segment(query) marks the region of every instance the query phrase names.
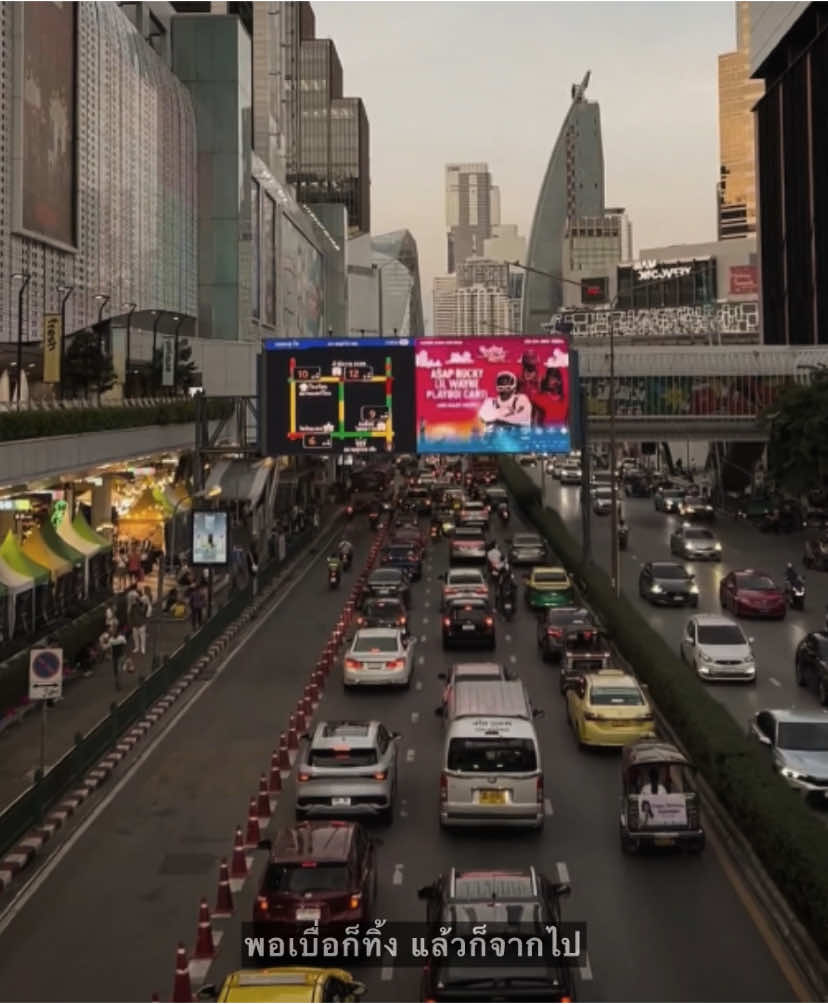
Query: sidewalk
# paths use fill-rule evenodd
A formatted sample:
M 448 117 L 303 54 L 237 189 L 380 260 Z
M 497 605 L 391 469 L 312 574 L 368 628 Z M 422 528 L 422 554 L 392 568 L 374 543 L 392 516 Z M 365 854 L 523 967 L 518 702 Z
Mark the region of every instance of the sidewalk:
M 98 663 L 92 676 L 77 678 L 64 687 L 63 698 L 46 709 L 46 769 L 62 758 L 73 745 L 77 734 L 85 734 L 107 715 L 113 702 L 119 702 L 136 688 L 140 677 L 149 675 L 153 667 L 153 655 L 159 662 L 176 650 L 193 631 L 189 619 L 175 619 L 159 612 L 157 606 L 147 626 L 147 655 L 134 655 L 130 636 L 127 652 L 134 666 L 134 673 L 120 671 L 120 690 L 116 689 L 111 658 L 108 654 Z M 9 725 L 0 732 L 0 812 L 33 784 L 35 769 L 40 766 L 41 712 L 35 708 L 27 713 L 19 722 Z M 229 582 L 225 582 L 215 591 L 214 609 L 225 602 Z M 165 592 L 172 583 L 171 577 L 165 584 Z

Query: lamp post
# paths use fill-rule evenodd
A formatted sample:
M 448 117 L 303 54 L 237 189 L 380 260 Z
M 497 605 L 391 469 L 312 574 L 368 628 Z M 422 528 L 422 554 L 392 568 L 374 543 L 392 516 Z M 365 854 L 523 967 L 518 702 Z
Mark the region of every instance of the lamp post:
M 181 498 L 174 507 L 170 527 L 170 550 L 169 559 L 166 563 L 170 570 L 174 572 L 174 565 L 176 541 L 176 519 L 178 511 L 181 505 L 188 501 L 218 497 L 222 491 L 221 486 L 214 486 L 213 488 L 188 494 Z M 158 597 L 159 603 L 163 598 L 163 585 L 165 562 L 163 554 L 159 561 L 158 584 Z
M 151 311 L 154 315 L 152 346 L 151 373 L 152 390 L 156 390 L 155 383 L 155 364 L 157 345 L 157 335 L 159 322 L 165 311 L 161 310 Z
M 174 334 L 174 349 L 173 372 L 173 391 L 177 396 L 178 386 L 178 361 L 179 339 L 179 332 L 185 318 L 183 317 L 174 316 L 173 319 L 177 322 Z
M 19 411 L 21 404 L 22 380 L 23 375 L 22 354 L 23 326 L 23 301 L 24 293 L 30 281 L 31 277 L 30 273 L 16 272 L 11 275 L 11 279 L 18 279 L 22 280 L 18 295 L 17 340 L 17 383 L 16 388 L 17 408 Z
M 74 285 L 61 284 L 57 289 L 62 295 L 60 307 L 61 333 L 60 356 L 60 400 L 64 400 L 65 394 L 65 355 L 67 339 L 66 334 L 66 305 L 75 288 Z
M 131 346 L 131 327 L 132 317 L 138 305 L 133 302 L 127 302 L 122 305 L 128 310 L 126 326 L 125 370 L 124 389 L 125 396 L 129 397 L 129 382 L 130 368 Z

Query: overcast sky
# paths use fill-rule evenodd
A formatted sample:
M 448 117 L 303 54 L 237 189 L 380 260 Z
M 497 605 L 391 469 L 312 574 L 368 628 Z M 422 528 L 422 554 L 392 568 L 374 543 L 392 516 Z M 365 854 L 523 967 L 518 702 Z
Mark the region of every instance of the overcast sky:
M 715 239 L 715 188 L 718 174 L 717 55 L 735 48 L 735 5 L 730 2 L 575 3 L 315 2 L 317 37 L 333 38 L 343 66 L 345 96 L 362 96 L 370 124 L 372 224 L 374 234 L 408 227 L 418 243 L 424 308 L 430 329 L 432 276 L 446 271 L 444 167 L 449 162 L 488 162 L 494 183 L 501 187 L 502 223 L 516 223 L 527 238 L 544 170 L 570 101 L 570 85 L 592 70 L 587 96 L 601 105 L 607 205 L 625 206 L 633 223 L 634 248 Z

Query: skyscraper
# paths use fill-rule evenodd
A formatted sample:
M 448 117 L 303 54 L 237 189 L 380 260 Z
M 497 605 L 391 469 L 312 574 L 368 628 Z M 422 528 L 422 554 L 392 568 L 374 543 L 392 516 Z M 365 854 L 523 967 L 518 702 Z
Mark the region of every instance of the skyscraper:
M 750 78 L 750 3 L 740 0 L 735 4 L 737 47 L 735 51 L 720 55 L 718 61 L 720 174 L 717 192 L 718 239 L 743 237 L 756 231 L 755 133 L 753 107 L 764 92 L 764 82 Z
M 572 101 L 552 152 L 537 202 L 529 243 L 527 266 L 538 271 L 527 271 L 524 287 L 522 327 L 525 334 L 537 334 L 563 302 L 562 283 L 555 277 L 562 276 L 562 241 L 568 220 L 584 217 L 599 217 L 604 215 L 604 170 L 599 105 L 584 98 L 590 75 L 588 71 L 580 85 L 572 85 Z
M 457 274 L 450 275 L 438 276 L 433 277 L 433 333 L 437 336 L 450 336 L 456 334 Z
M 487 163 L 447 164 L 446 170 L 447 265 L 449 273 L 453 273 L 459 264 L 471 255 L 482 256 L 484 242 L 491 234 L 492 224 L 500 222 L 500 204 L 499 189 L 492 186 L 490 173 Z

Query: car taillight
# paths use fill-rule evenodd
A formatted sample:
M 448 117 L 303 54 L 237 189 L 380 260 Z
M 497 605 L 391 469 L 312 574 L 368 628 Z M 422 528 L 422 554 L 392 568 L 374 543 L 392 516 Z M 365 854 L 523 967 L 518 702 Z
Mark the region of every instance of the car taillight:
M 353 659 L 347 658 L 346 657 L 345 664 L 346 669 L 355 670 L 360 670 L 362 667 L 362 663 Z
M 377 772 L 372 775 L 375 780 L 382 781 L 386 780 L 387 776 L 387 771 L 380 771 L 382 772 Z
M 365 619 L 364 617 L 360 617 L 357 620 L 357 624 L 362 627 L 365 623 Z
M 407 618 L 405 616 L 401 616 L 399 619 L 399 624 L 404 626 L 407 622 Z
M 395 670 L 403 668 L 405 664 L 404 660 L 398 659 L 386 663 L 386 668 Z
M 536 800 L 539 806 L 543 803 L 544 793 L 544 787 L 543 776 L 542 774 L 538 776 L 536 784 Z
M 558 628 L 548 628 L 547 631 L 548 636 L 558 639 L 562 638 L 562 630 Z
M 267 917 L 269 914 L 269 899 L 265 896 L 258 896 L 256 902 L 256 911 L 258 916 L 263 917 L 261 916 Z
M 311 779 L 311 775 L 306 773 L 300 773 L 297 778 L 298 782 L 306 782 Z
M 492 617 L 486 617 L 485 620 L 485 625 L 488 627 L 492 627 L 494 622 Z
M 444 627 L 450 627 L 451 623 L 450 618 L 446 617 L 443 618 L 443 623 Z
M 361 893 L 354 893 L 350 895 L 349 904 L 349 910 L 355 910 L 359 908 L 362 898 Z
M 441 772 L 440 781 L 440 798 L 441 802 L 447 802 L 447 776 L 445 772 Z

